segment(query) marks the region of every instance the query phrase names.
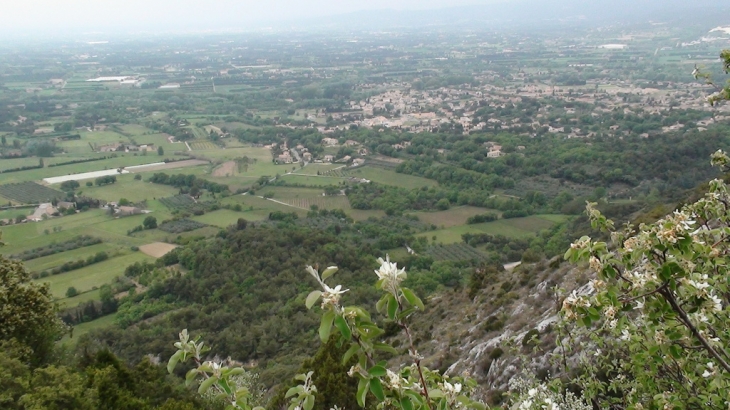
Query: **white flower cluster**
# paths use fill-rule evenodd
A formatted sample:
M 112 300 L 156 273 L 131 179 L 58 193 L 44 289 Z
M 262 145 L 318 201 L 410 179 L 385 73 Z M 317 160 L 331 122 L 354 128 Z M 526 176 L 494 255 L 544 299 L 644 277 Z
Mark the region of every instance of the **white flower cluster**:
M 460 383 L 450 383 L 446 380 L 444 380 L 443 383 L 439 383 L 438 385 L 440 389 L 443 393 L 449 405 L 449 408 L 458 409 L 462 409 L 467 407 L 457 399 L 460 394 L 461 394 L 463 385 Z
M 591 306 L 589 298 L 585 296 L 579 295 L 575 290 L 563 300 L 562 309 L 564 314 L 567 319 L 574 319 L 578 317 L 577 313 L 574 310 L 575 307 L 582 307 L 587 308 Z
M 385 260 L 378 258 L 378 261 L 381 265 L 379 269 L 374 271 L 380 280 L 382 280 L 382 289 L 392 294 L 397 297 L 397 291 L 401 282 L 407 278 L 407 275 L 404 268 L 398 269 L 396 263 L 391 263 L 387 254 Z
M 536 381 L 532 375 L 518 376 L 510 380 L 509 386 L 513 396 L 510 409 L 515 410 L 590 410 L 593 408 L 567 390 L 565 393 L 552 391 L 547 385 Z

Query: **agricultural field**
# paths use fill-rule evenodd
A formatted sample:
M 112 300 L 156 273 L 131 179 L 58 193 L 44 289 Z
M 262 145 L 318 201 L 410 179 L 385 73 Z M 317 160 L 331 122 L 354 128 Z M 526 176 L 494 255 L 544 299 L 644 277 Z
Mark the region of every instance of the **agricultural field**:
M 340 185 L 347 181 L 347 178 L 337 177 L 322 176 L 310 175 L 294 175 L 288 174 L 282 176 L 281 179 L 287 183 L 303 185 L 308 186 L 323 186 Z
M 272 200 L 268 200 L 261 197 L 249 195 L 237 195 L 229 198 L 234 202 L 231 203 L 241 203 L 244 210 L 250 210 L 250 212 L 245 212 L 240 216 L 248 220 L 257 220 L 246 216 L 250 213 L 252 217 L 257 216 L 262 220 L 267 219 L 269 213 L 275 211 L 288 212 L 295 212 L 301 217 L 305 217 L 309 210 L 289 205 L 276 202 L 276 199 Z
M 200 211 L 205 211 L 211 203 L 201 201 L 197 201 L 190 196 L 185 194 L 168 197 L 159 198 L 159 202 L 160 202 L 171 210 L 175 210 L 191 212 Z
M 25 261 L 26 268 L 31 272 L 39 272 L 52 269 L 68 262 L 73 262 L 81 259 L 85 259 L 100 252 L 105 252 L 111 256 L 115 252 L 119 250 L 118 247 L 108 243 L 102 243 L 94 245 L 80 248 Z
M 471 225 L 460 225 L 438 230 L 421 233 L 417 235 L 431 239 L 436 236 L 436 243 L 448 244 L 462 242 L 461 235 L 465 233 L 484 233 L 494 235 L 500 235 L 517 238 L 532 235 L 537 232 L 544 229 L 548 229 L 556 223 L 567 220 L 569 216 L 559 215 L 534 215 L 522 218 L 502 219 L 496 221 Z
M 174 187 L 146 182 L 144 180 L 134 180 L 134 174 L 127 174 L 117 175 L 117 183 L 100 186 L 87 187 L 82 185 L 79 189 L 86 196 L 107 201 L 119 201 L 122 197 L 134 203 L 157 198 L 168 197 L 176 194 L 180 191 Z
M 465 225 L 469 217 L 482 214 L 489 213 L 501 214 L 501 212 L 489 209 L 470 206 L 457 206 L 444 211 L 424 212 L 414 212 L 410 214 L 417 216 L 422 222 L 434 225 L 440 228 L 449 228 L 454 226 Z
M 4 170 L 30 166 L 37 166 L 39 163 L 39 159 L 34 157 L 27 157 L 25 158 L 8 158 L 0 160 L 0 172 L 1 174 Z M 45 163 L 48 159 L 47 158 L 43 160 Z M 3 175 L 3 179 L 7 176 Z M 21 170 L 17 172 L 22 172 Z
M 224 209 L 213 211 L 202 215 L 191 217 L 192 222 L 197 222 L 202 227 L 207 225 L 211 225 L 224 228 L 230 225 L 236 224 L 238 219 L 241 218 L 248 220 L 247 216 L 248 212 L 240 212 Z
M 75 345 L 79 338 L 93 330 L 98 329 L 106 328 L 113 325 L 115 322 L 117 314 L 116 313 L 104 316 L 91 321 L 79 324 L 73 326 L 73 337 L 69 334 L 65 335 L 59 343 L 71 345 Z
M 109 283 L 117 276 L 123 275 L 126 267 L 132 263 L 145 261 L 150 262 L 155 259 L 138 251 L 130 254 L 114 258 L 76 270 L 34 280 L 34 282 L 41 283 L 49 283 L 52 296 L 55 298 L 60 299 L 64 298 L 66 292 L 69 287 L 74 287 L 80 292 L 85 292 Z
M 415 189 L 423 187 L 430 187 L 439 185 L 436 181 L 417 176 L 397 173 L 391 170 L 379 167 L 365 165 L 365 166 L 347 170 L 343 175 L 353 177 L 367 179 L 374 182 L 386 185 L 390 185 L 408 189 Z
M 258 191 L 256 195 L 263 196 L 271 195 L 271 199 L 283 202 L 292 206 L 309 210 L 313 204 L 322 209 L 337 209 L 350 210 L 349 200 L 343 195 L 335 196 L 323 196 L 323 190 L 319 189 L 292 187 L 281 187 L 271 186 Z
M 45 202 L 50 202 L 54 199 L 63 199 L 66 195 L 62 192 L 40 185 L 34 182 L 25 182 L 21 183 L 15 183 L 0 185 L 0 195 L 8 199 L 19 203 L 30 204 L 35 204 Z
M 195 140 L 187 143 L 191 146 L 190 147 L 195 151 L 206 150 L 216 150 L 221 149 L 219 146 L 212 142 L 208 140 Z
M 158 258 L 163 256 L 178 247 L 176 245 L 160 242 L 155 242 L 153 243 L 147 244 L 139 247 L 140 252 L 153 257 Z
M 160 224 L 157 229 L 170 233 L 180 233 L 202 228 L 208 225 L 191 219 L 178 219 Z M 218 212 L 217 211 L 210 213 L 210 214 L 214 214 Z
M 426 253 L 437 261 L 453 260 L 458 261 L 463 261 L 472 260 L 483 261 L 488 260 L 488 256 L 480 251 L 462 242 L 460 243 L 456 243 L 445 245 L 434 245 L 429 247 Z
M 333 172 L 337 169 L 343 168 L 346 166 L 341 164 L 315 163 L 309 163 L 304 167 L 296 171 L 297 174 L 316 175 L 328 175 Z

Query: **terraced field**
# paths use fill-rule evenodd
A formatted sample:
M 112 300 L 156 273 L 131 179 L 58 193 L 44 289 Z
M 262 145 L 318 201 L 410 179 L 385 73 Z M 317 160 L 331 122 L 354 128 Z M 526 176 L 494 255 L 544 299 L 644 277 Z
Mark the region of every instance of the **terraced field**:
M 196 140 L 188 143 L 193 150 L 213 150 L 220 149 L 220 147 L 212 142 L 211 141 L 203 140 Z
M 23 182 L 19 183 L 0 185 L 0 195 L 6 198 L 20 203 L 31 204 L 35 204 L 45 202 L 50 202 L 54 199 L 62 199 L 66 196 L 63 192 L 52 189 L 33 182 Z

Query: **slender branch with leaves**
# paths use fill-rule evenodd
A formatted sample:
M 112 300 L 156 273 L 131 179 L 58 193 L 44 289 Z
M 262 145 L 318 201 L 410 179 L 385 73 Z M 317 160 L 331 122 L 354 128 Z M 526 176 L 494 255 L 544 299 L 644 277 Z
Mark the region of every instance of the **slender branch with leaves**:
M 349 371 L 349 375 L 358 379 L 357 401 L 363 407 L 369 391 L 385 408 L 400 408 L 404 410 L 419 409 L 486 409 L 485 405 L 470 398 L 470 394 L 476 386 L 476 382 L 468 378 L 444 376 L 421 365 L 422 358 L 416 349 L 408 321 L 413 314 L 424 309 L 423 303 L 413 291 L 400 285 L 407 276 L 405 269 L 400 269 L 387 258 L 378 260 L 380 267 L 374 272 L 377 276 L 376 288 L 384 293 L 376 305 L 377 311 L 385 316 L 385 320 L 396 324 L 405 334 L 409 342 L 408 353 L 413 363 L 396 371 L 389 369 L 385 360 L 376 361 L 377 352 L 398 354 L 394 346 L 378 341 L 383 332 L 374 322 L 368 312 L 358 306 L 344 306 L 340 303 L 342 295 L 348 291 L 340 285 L 331 287 L 324 282 L 337 272 L 337 267 L 329 267 L 321 273 L 309 265 L 306 269 L 322 289 L 311 292 L 306 300 L 306 306 L 311 309 L 321 298 L 320 306 L 322 313 L 319 335 L 323 342 L 329 338 L 333 328 L 339 333 L 339 342 L 351 345 L 343 358 L 343 363 L 355 356 L 358 361 Z

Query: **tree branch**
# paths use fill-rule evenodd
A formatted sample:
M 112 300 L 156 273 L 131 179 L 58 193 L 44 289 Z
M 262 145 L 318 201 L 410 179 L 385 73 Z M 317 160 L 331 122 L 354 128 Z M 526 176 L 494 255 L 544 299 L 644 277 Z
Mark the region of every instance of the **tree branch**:
M 675 312 L 680 316 L 681 320 L 690 331 L 704 347 L 707 352 L 716 360 L 717 360 L 726 372 L 730 374 L 730 366 L 699 332 L 697 328 L 692 323 L 685 311 L 677 304 L 676 300 L 669 289 L 664 289 L 661 293 L 667 300 L 670 304 Z

